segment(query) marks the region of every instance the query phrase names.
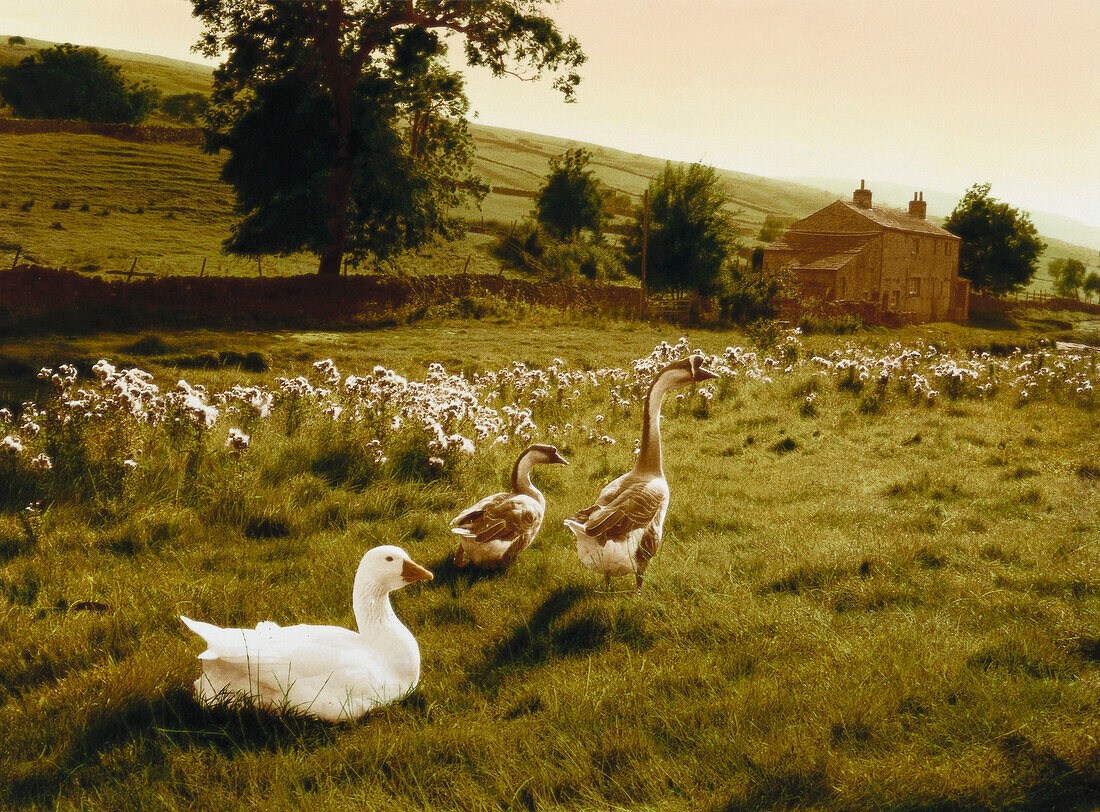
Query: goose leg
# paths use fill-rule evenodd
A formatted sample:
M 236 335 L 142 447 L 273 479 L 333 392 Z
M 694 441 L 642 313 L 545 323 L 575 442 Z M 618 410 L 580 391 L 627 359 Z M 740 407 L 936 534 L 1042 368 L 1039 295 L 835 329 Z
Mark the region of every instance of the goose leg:
M 604 584 L 605 590 L 610 591 L 611 585 L 610 579 L 610 575 L 605 573 Z
M 460 544 L 455 552 L 453 562 L 456 567 L 461 568 L 466 566 L 467 562 L 464 550 L 461 544 Z
M 641 595 L 642 584 L 643 580 L 642 575 L 635 573 L 636 583 L 636 594 Z

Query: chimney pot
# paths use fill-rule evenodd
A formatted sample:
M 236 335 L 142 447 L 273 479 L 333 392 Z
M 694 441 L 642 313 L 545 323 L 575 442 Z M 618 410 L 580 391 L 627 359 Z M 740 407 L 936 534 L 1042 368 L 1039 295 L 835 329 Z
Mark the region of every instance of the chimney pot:
M 872 194 L 870 190 L 865 188 L 865 181 L 861 178 L 861 184 L 859 189 L 854 191 L 852 201 L 853 205 L 863 208 L 868 209 L 872 208 Z
M 908 212 L 910 216 L 916 217 L 922 219 L 926 219 L 927 209 L 927 204 L 923 199 L 923 192 L 914 194 L 914 199 L 909 202 L 909 208 Z

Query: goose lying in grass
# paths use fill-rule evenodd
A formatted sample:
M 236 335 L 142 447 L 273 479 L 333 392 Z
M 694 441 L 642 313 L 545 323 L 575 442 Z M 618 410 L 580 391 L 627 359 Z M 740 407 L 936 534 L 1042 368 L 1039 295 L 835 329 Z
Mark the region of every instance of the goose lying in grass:
M 609 585 L 611 576 L 635 575 L 636 589 L 640 594 L 643 577 L 649 562 L 657 552 L 662 538 L 663 524 L 669 500 L 669 489 L 663 473 L 660 434 L 660 415 L 663 398 L 667 391 L 692 383 L 720 377 L 705 367 L 705 357 L 694 355 L 670 364 L 656 376 L 646 396 L 639 453 L 634 468 L 605 486 L 592 506 L 565 520 L 565 524 L 575 534 L 577 554 L 586 567 L 605 576 L 605 585 Z
M 242 698 L 271 709 L 291 709 L 331 721 L 354 719 L 375 708 L 403 698 L 419 683 L 420 658 L 418 643 L 392 610 L 388 593 L 413 582 L 432 579 L 431 572 L 417 564 L 398 546 L 379 546 L 365 553 L 356 572 L 352 598 L 358 633 L 337 626 L 301 625 L 282 627 L 272 622 L 262 622 L 255 629 L 223 628 L 181 617 L 182 622 L 207 642 L 207 649 L 198 656 L 204 671 L 194 685 L 200 701 L 211 704 Z
M 452 531 L 461 537 L 454 559 L 455 566 L 464 567 L 468 563 L 490 569 L 507 567 L 532 543 L 542 524 L 545 510 L 545 500 L 542 494 L 533 484 L 530 477 L 531 468 L 537 464 L 569 464 L 552 445 L 533 444 L 521 452 L 513 467 L 510 491 L 493 494 L 481 500 L 454 518 L 451 523 Z

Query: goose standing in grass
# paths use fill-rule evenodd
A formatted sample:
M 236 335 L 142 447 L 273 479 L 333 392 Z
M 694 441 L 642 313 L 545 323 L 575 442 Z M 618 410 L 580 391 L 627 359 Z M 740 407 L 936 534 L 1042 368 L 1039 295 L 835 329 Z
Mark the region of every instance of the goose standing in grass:
M 667 391 L 693 383 L 720 377 L 705 366 L 705 358 L 700 354 L 668 364 L 654 379 L 645 398 L 641 443 L 634 468 L 605 486 L 592 506 L 565 520 L 565 525 L 575 534 L 577 554 L 586 567 L 605 576 L 605 585 L 609 586 L 611 576 L 635 575 L 636 591 L 640 593 L 643 577 L 649 562 L 657 552 L 662 538 L 663 524 L 669 500 L 669 489 L 663 473 L 660 433 L 660 416 L 663 399 Z
M 461 537 L 454 559 L 456 567 L 464 567 L 468 563 L 488 569 L 504 568 L 513 563 L 517 556 L 532 543 L 542 524 L 545 511 L 545 500 L 542 493 L 533 485 L 530 476 L 531 468 L 537 464 L 568 464 L 553 445 L 535 444 L 525 449 L 519 456 L 513 466 L 510 491 L 493 494 L 481 500 L 458 515 L 451 521 L 451 531 Z
M 331 721 L 355 719 L 373 709 L 403 698 L 418 684 L 420 667 L 419 644 L 397 617 L 390 604 L 389 593 L 413 582 L 432 579 L 431 572 L 412 561 L 406 552 L 397 546 L 379 546 L 365 553 L 356 571 L 352 600 L 359 633 L 337 626 L 301 625 L 282 627 L 272 622 L 261 622 L 255 629 L 223 628 L 181 617 L 182 622 L 207 642 L 207 649 L 198 656 L 204 671 L 195 684 L 198 699 L 207 705 L 242 698 L 269 709 L 291 709 Z

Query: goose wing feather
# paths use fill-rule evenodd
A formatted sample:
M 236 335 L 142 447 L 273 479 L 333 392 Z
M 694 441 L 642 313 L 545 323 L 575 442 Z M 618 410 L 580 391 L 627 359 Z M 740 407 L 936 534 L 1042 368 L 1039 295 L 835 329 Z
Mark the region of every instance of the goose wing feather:
M 360 672 L 370 661 L 360 656 L 364 649 L 364 641 L 358 633 L 340 627 L 302 624 L 284 627 L 272 622 L 263 622 L 254 629 L 219 627 L 182 617 L 185 624 L 206 641 L 208 649 L 198 656 L 200 660 L 215 660 L 226 666 L 236 666 L 256 669 L 260 664 L 266 672 L 293 671 L 296 676 L 301 678 L 332 673 L 334 664 L 342 671 L 350 667 Z
M 577 514 L 576 520 L 584 523 L 584 532 L 591 537 L 603 542 L 609 539 L 620 537 L 634 530 L 646 527 L 656 519 L 667 504 L 669 496 L 667 484 L 662 477 L 639 477 L 632 474 L 622 476 L 605 487 L 595 505 Z
M 499 540 L 506 541 L 524 536 L 540 523 L 542 510 L 537 501 L 523 494 L 499 493 L 485 498 L 452 520 L 452 532 L 480 543 Z

